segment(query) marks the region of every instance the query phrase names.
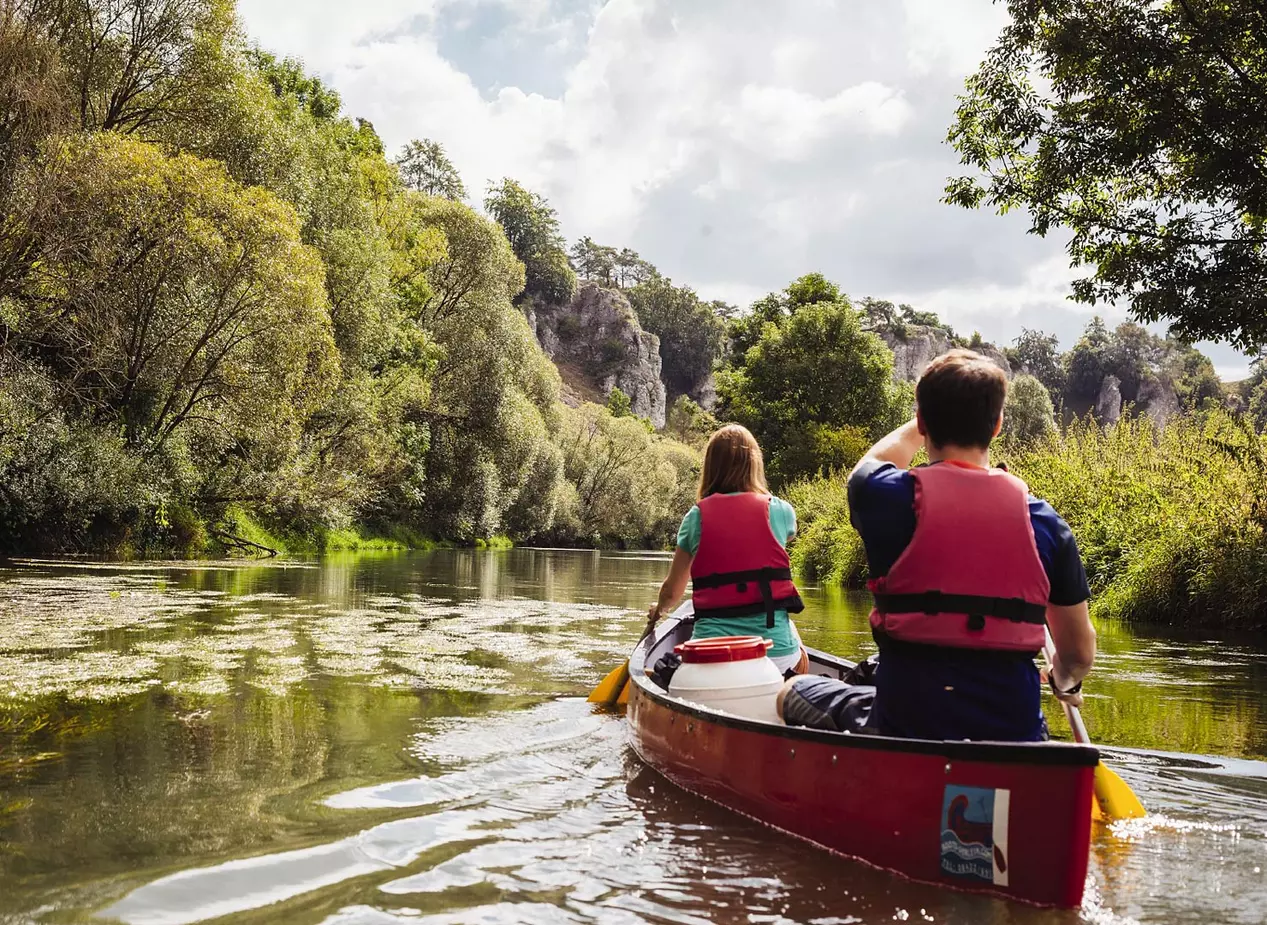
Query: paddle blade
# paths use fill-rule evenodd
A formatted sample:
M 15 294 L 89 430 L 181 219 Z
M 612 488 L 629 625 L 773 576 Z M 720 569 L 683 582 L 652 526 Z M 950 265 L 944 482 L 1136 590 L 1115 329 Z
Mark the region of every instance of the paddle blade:
M 1147 813 L 1141 802 L 1122 778 L 1102 762 L 1095 767 L 1094 786 L 1096 801 L 1108 821 L 1144 817 Z
M 629 675 L 628 662 L 626 661 L 607 675 L 596 687 L 587 699 L 589 703 L 609 704 L 616 704 L 622 692 L 628 685 Z

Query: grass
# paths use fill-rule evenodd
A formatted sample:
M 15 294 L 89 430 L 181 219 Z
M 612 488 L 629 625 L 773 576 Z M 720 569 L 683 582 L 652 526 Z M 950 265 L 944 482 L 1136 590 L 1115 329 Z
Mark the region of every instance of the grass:
M 1258 630 L 1267 629 L 1267 447 L 1245 420 L 1218 412 L 1180 418 L 1159 429 L 1148 418 L 1128 418 L 1107 429 L 1084 419 L 1035 444 L 1003 446 L 994 454 L 1067 520 L 1082 551 L 1093 593 L 1093 614 L 1104 619 Z M 830 477 L 796 485 L 788 493 L 803 527 L 792 557 L 799 570 L 811 578 L 855 585 L 866 578 L 866 566 L 861 541 L 850 525 L 843 477 Z
M 235 505 L 228 509 L 217 532 L 213 534 L 217 544 L 209 551 L 220 554 L 245 555 L 266 555 L 265 550 L 274 550 L 281 556 L 307 556 L 338 552 L 380 552 L 447 548 L 454 544 L 433 539 L 408 528 L 392 524 L 357 525 L 341 528 L 317 526 L 305 531 L 272 528 L 244 507 Z M 485 541 L 475 541 L 478 548 L 511 548 L 514 544 L 506 537 L 494 537 Z M 255 545 L 249 546 L 225 539 L 225 535 Z

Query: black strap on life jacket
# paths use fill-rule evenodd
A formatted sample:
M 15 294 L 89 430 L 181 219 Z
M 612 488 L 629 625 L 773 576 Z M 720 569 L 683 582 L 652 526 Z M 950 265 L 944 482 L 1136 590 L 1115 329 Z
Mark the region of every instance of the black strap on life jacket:
M 759 568 L 732 572 L 716 573 L 692 578 L 693 588 L 714 588 L 730 585 L 736 585 L 739 591 L 743 592 L 747 590 L 746 586 L 748 582 L 770 582 L 780 580 L 792 580 L 792 574 L 790 568 Z
M 876 609 L 882 614 L 898 613 L 963 614 L 969 618 L 968 630 L 984 630 L 986 617 L 995 617 L 1017 623 L 1046 624 L 1046 606 L 1028 602 L 1021 598 L 1003 598 L 974 595 L 948 594 L 936 590 L 919 593 L 908 594 L 874 593 Z
M 803 611 L 804 606 L 798 594 L 784 598 L 773 597 L 772 582 L 792 579 L 791 570 L 787 568 L 768 568 L 763 568 L 713 574 L 691 578 L 694 589 L 722 587 L 733 584 L 740 593 L 747 592 L 748 582 L 757 583 L 762 597 L 760 602 L 717 608 L 700 608 L 695 611 L 697 617 L 729 619 L 744 617 L 765 613 L 767 630 L 775 626 L 775 613 L 780 610 L 796 613 Z

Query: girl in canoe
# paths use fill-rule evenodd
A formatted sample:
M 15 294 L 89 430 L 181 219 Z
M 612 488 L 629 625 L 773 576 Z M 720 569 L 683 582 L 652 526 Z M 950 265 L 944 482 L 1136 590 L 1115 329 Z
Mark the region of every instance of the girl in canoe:
M 786 545 L 796 530 L 796 515 L 790 504 L 770 494 L 766 481 L 762 453 L 757 441 L 746 428 L 732 424 L 721 428 L 708 440 L 696 503 L 685 516 L 679 529 L 672 566 L 648 615 L 652 623 L 664 616 L 685 593 L 688 577 L 692 582 L 695 617 L 693 638 L 759 635 L 774 641 L 768 654 L 781 671 L 788 675 L 806 670 L 808 659 L 789 614 L 803 611 L 803 605 L 792 579 Z

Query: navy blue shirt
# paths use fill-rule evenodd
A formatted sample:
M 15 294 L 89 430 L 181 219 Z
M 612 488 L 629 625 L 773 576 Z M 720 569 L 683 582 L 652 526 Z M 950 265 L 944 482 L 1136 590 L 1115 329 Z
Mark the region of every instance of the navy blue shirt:
M 882 653 L 876 679 L 877 695 L 869 723 L 885 734 L 918 738 L 1029 741 L 1046 738 L 1040 705 L 1041 682 L 1033 659 L 1024 653 L 988 652 L 901 644 L 879 637 Z M 878 461 L 865 461 L 849 480 L 848 492 L 852 523 L 862 537 L 872 578 L 886 575 L 913 537 L 916 521 L 914 508 L 915 482 L 909 471 Z M 1051 586 L 1049 603 L 1069 607 L 1090 599 L 1086 572 L 1070 528 L 1047 502 L 1031 497 L 1029 507 L 1037 549 Z

